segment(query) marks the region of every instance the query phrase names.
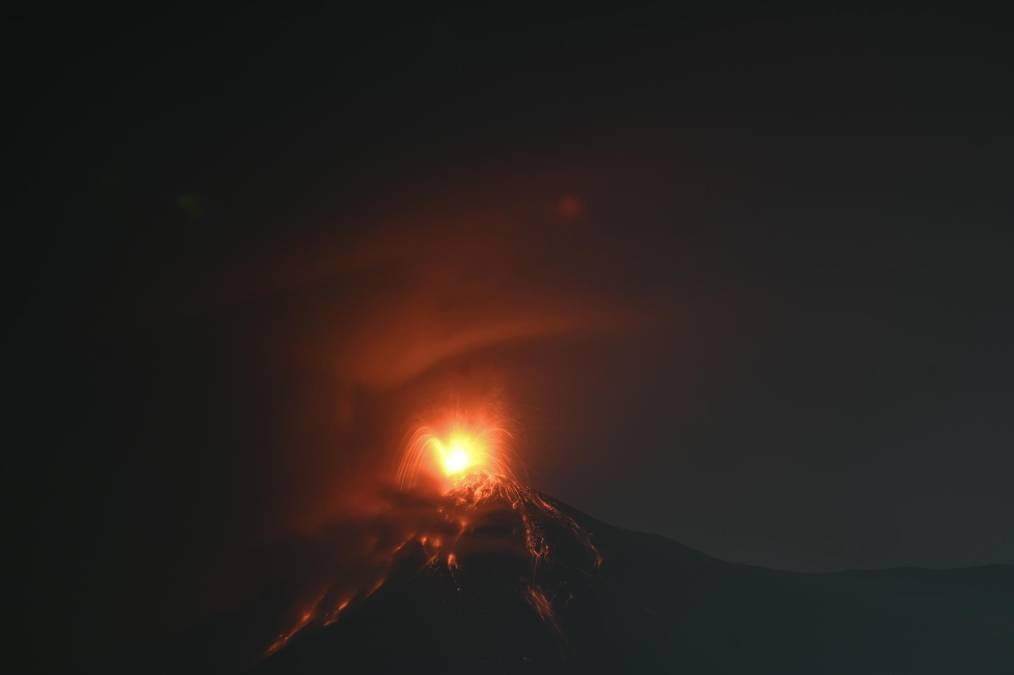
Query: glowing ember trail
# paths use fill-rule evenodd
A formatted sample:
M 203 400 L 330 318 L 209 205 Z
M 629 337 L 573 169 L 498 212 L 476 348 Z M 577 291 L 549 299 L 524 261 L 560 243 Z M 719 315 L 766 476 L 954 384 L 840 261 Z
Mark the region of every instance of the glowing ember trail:
M 267 650 L 268 656 L 286 645 L 295 634 L 312 625 L 328 626 L 383 588 L 395 559 L 413 546 L 424 556 L 426 570 L 445 572 L 458 592 L 466 584 L 471 537 L 489 537 L 489 527 L 482 522 L 492 513 L 510 514 L 516 526 L 519 547 L 528 562 L 527 569 L 517 581 L 521 597 L 538 618 L 562 638 L 551 596 L 540 582 L 540 567 L 550 559 L 551 549 L 546 537 L 546 528 L 565 533 L 563 542 L 576 547 L 594 572 L 603 560 L 587 533 L 573 519 L 523 483 L 516 468 L 520 464 L 512 450 L 513 437 L 501 416 L 486 408 L 467 415 L 457 410 L 430 424 L 420 424 L 409 436 L 396 476 L 400 490 L 421 495 L 435 494 L 425 502 L 433 505 L 423 532 L 410 525 L 412 531 L 394 543 L 378 561 L 380 577 L 351 594 L 328 590 L 314 603 L 312 610 L 302 614 L 294 627 L 278 636 Z M 499 537 L 512 539 L 510 527 Z
M 403 489 L 412 489 L 422 481 L 437 482 L 445 493 L 459 486 L 471 476 L 480 475 L 496 480 L 516 482 L 510 448 L 512 436 L 503 423 L 493 414 L 488 412 L 467 416 L 459 412 L 451 415 L 440 426 L 420 425 L 410 436 L 398 473 L 398 484 Z
M 317 610 L 323 598 L 323 593 L 313 603 L 312 607 L 301 614 L 296 624 L 289 630 L 277 636 L 275 640 L 267 647 L 265 654 L 270 655 L 280 650 L 299 632 L 310 624 L 317 616 Z
M 527 587 L 524 594 L 526 599 L 535 611 L 541 620 L 550 625 L 556 632 L 561 633 L 559 626 L 557 622 L 550 602 L 544 593 L 539 589 L 535 587 Z

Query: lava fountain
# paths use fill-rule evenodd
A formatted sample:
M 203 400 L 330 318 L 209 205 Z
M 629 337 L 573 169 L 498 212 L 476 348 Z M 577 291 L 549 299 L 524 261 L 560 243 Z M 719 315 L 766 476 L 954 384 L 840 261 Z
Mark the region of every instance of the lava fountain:
M 511 524 L 499 531 L 503 551 L 518 550 L 526 568 L 506 584 L 516 587 L 516 596 L 529 605 L 537 618 L 559 634 L 552 599 L 555 595 L 553 577 L 539 571 L 551 557 L 551 544 L 584 552 L 579 557 L 587 562 L 588 574 L 597 570 L 603 560 L 587 532 L 548 499 L 526 485 L 522 463 L 513 448 L 515 438 L 499 409 L 491 406 L 468 411 L 456 408 L 416 424 L 407 437 L 395 479 L 400 493 L 421 496 L 427 512 L 421 522 L 418 517 L 404 524 L 404 535 L 375 556 L 375 580 L 350 595 L 346 590 L 324 589 L 292 629 L 279 635 L 266 652 L 271 654 L 285 646 L 296 634 L 311 626 L 326 628 L 385 586 L 396 560 L 412 551 L 422 552 L 422 571 L 437 572 L 450 578 L 459 592 L 469 579 L 476 583 L 483 582 L 469 568 L 470 556 L 479 540 L 488 539 L 490 513 Z M 396 509 L 390 515 L 397 520 L 399 515 Z
M 498 414 L 484 410 L 470 415 L 456 409 L 437 424 L 419 424 L 409 437 L 398 472 L 398 484 L 401 490 L 412 490 L 424 482 L 438 486 L 445 495 L 473 476 L 484 476 L 491 480 L 514 483 L 518 481 L 514 468 L 516 461 L 511 449 L 513 436 Z

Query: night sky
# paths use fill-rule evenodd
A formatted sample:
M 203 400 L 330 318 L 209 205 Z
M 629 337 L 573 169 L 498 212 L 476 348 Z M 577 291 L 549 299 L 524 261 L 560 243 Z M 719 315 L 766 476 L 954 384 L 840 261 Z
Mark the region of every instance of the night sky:
M 370 503 L 372 493 L 393 474 L 411 416 L 446 401 L 501 400 L 517 425 L 519 448 L 534 486 L 602 520 L 634 530 L 656 532 L 723 559 L 803 571 L 900 566 L 950 567 L 1014 561 L 1014 415 L 1014 168 L 1014 38 L 990 17 L 938 13 L 816 16 L 759 11 L 685 15 L 498 12 L 352 14 L 338 8 L 308 14 L 258 7 L 231 14 L 58 15 L 13 20 L 17 40 L 7 63 L 20 120 L 13 134 L 28 151 L 15 186 L 20 226 L 6 246 L 9 381 L 15 394 L 9 473 L 25 478 L 30 618 L 78 623 L 81 653 L 187 625 L 239 604 L 293 565 L 283 545 Z

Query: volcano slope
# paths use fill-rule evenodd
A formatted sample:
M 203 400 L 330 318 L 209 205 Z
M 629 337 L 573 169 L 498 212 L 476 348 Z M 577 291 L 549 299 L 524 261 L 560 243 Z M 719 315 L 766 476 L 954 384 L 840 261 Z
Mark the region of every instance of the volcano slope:
M 942 571 L 911 568 L 814 574 L 791 573 L 720 561 L 664 538 L 617 529 L 539 495 L 544 504 L 524 514 L 501 498 L 488 499 L 450 551 L 413 539 L 400 549 L 382 587 L 353 600 L 331 625 L 308 626 L 252 670 L 257 675 L 329 673 L 557 673 L 868 673 L 1014 673 L 1014 564 Z M 532 557 L 533 531 L 543 549 Z

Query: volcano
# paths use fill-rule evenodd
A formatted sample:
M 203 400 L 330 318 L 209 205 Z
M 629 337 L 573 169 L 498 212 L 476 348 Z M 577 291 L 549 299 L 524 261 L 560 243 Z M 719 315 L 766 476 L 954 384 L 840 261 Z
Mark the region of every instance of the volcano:
M 439 673 L 807 673 L 1014 673 L 1014 565 L 1000 565 L 944 571 L 910 568 L 813 574 L 786 572 L 721 561 L 660 536 L 632 532 L 610 526 L 537 492 L 514 494 L 479 483 L 460 486 L 438 507 L 449 528 L 443 533 L 413 536 L 395 551 L 382 584 L 308 615 L 252 669 L 255 675 L 386 672 Z

